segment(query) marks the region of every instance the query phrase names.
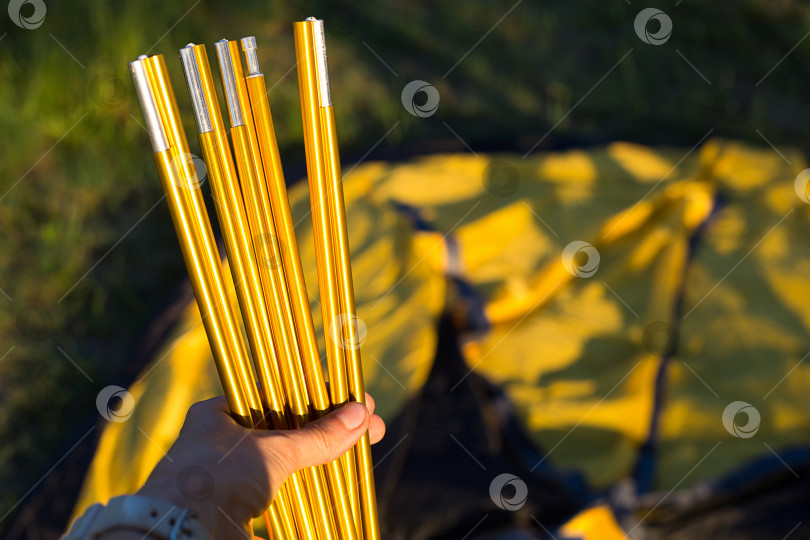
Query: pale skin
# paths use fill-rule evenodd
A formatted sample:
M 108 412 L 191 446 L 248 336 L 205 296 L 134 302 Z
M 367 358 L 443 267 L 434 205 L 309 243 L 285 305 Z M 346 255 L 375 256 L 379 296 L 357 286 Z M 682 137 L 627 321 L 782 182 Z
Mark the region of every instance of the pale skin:
M 261 516 L 289 475 L 300 469 L 333 461 L 350 449 L 367 430 L 372 445 L 384 436 L 385 426 L 381 418 L 374 414 L 375 401 L 366 393 L 366 406 L 359 403 L 350 403 L 299 430 L 248 430 L 238 425 L 229 414 L 225 399 L 220 397 L 194 404 L 189 410 L 179 436 L 166 455 L 158 464 L 137 494 L 162 499 L 178 506 L 194 510 L 213 538 L 243 539 L 252 533 L 251 520 Z M 122 531 L 104 535 L 105 540 L 141 540 L 144 535 Z M 196 485 L 184 485 L 190 470 L 198 471 Z

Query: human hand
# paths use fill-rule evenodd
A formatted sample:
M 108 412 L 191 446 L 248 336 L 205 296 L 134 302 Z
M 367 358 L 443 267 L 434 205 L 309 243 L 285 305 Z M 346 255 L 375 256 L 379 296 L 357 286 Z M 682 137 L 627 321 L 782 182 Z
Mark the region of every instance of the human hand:
M 359 403 L 350 403 L 299 430 L 249 430 L 238 425 L 230 415 L 224 397 L 215 398 L 192 405 L 177 439 L 163 459 L 159 462 L 138 494 L 158 498 L 196 511 L 202 524 L 206 526 L 214 538 L 243 538 L 250 529 L 250 520 L 261 515 L 290 474 L 304 468 L 333 461 L 349 450 L 368 429 L 371 444 L 378 442 L 384 434 L 385 426 L 381 418 L 373 414 L 375 404 L 370 395 L 366 394 L 367 408 Z

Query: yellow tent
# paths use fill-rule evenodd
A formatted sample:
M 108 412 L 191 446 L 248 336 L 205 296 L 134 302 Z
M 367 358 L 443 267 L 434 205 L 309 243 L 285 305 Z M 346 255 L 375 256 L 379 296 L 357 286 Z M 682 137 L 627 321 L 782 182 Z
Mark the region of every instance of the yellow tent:
M 557 469 L 579 471 L 593 490 L 606 489 L 630 477 L 646 491 L 684 490 L 730 473 L 754 458 L 810 442 L 810 366 L 802 362 L 810 349 L 810 246 L 804 239 L 810 228 L 810 210 L 802 176 L 803 158 L 714 139 L 695 152 L 616 143 L 602 148 L 535 155 L 526 159 L 510 155 L 434 155 L 399 164 L 367 163 L 352 169 L 344 181 L 359 316 L 369 329 L 362 349 L 366 382 L 384 419 L 394 418 L 425 383 L 435 355 L 438 317 L 446 313 L 481 321 L 474 331 L 461 333 L 467 368 L 500 386 L 513 405 L 522 430 L 540 451 L 541 461 Z M 137 404 L 129 421 L 107 424 L 75 510 L 137 488 L 173 441 L 190 404 L 220 391 L 197 306 L 191 303 L 161 351 L 130 390 Z M 606 506 L 591 506 L 560 529 L 560 534 L 584 535 L 611 527 L 620 538 L 622 531 Z M 305 219 L 298 227 L 302 258 L 313 298 L 317 291 L 311 226 Z M 302 218 L 309 208 L 305 184 L 290 190 L 293 215 Z M 461 281 L 483 300 L 480 307 L 458 288 Z M 312 305 L 320 335 L 320 309 Z

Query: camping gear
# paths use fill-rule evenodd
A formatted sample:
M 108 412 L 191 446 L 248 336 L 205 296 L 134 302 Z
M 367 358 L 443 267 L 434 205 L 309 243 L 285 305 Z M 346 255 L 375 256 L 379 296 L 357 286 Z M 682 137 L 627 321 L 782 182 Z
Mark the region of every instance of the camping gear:
M 313 224 L 324 319 L 331 321 L 327 359 L 330 378 L 328 398 L 304 277 L 296 241 L 263 76 L 259 70 L 255 37 L 241 40 L 249 72 L 245 76 L 236 41 L 221 40 L 216 47 L 230 119 L 233 153 L 226 133 L 204 45 L 188 44 L 180 52 L 207 174 L 197 170 L 189 150 L 162 55 L 140 57 L 129 65 L 149 131 L 158 169 L 225 394 L 235 419 L 248 428 L 296 429 L 351 401 L 366 402 L 359 348 L 361 342 L 355 308 L 339 158 L 326 63 L 323 22 L 312 18 L 295 25 L 302 107 L 312 192 Z M 367 433 L 354 448 L 335 462 L 293 473 L 264 516 L 273 538 L 378 539 L 379 531 L 369 440 Z M 224 278 L 199 185 L 208 177 L 233 279 Z M 232 284 L 236 291 L 237 305 L 226 300 Z M 247 345 L 240 331 L 240 320 L 244 327 Z
M 801 152 L 784 150 L 790 164 L 772 150 L 714 138 L 697 148 L 653 148 L 621 142 L 598 147 L 531 154 L 436 154 L 395 162 L 364 162 L 343 177 L 358 313 L 369 329 L 362 348 L 365 381 L 389 430 L 373 451 L 381 525 L 386 539 L 462 538 L 485 517 L 468 539 L 512 524 L 549 538 L 645 537 L 686 538 L 719 536 L 749 539 L 807 538 L 806 504 L 810 471 L 809 363 L 810 285 L 806 279 L 810 250 L 805 240 L 810 221 L 806 184 L 795 185 L 807 163 Z M 222 393 L 196 305 L 192 300 L 130 390 L 137 404 L 130 421 L 106 425 L 74 514 L 95 502 L 138 489 L 162 454 L 152 441 L 166 449 L 173 441 L 190 404 Z M 518 512 L 499 508 L 489 496 L 492 479 L 505 471 L 521 478 L 528 486 L 528 500 Z M 592 277 L 567 276 L 561 253 L 574 240 L 587 241 L 599 250 L 600 265 Z M 746 401 L 760 410 L 761 424 L 754 436 L 741 438 L 723 424 L 723 411 L 734 401 Z M 307 283 L 317 286 L 312 229 L 296 229 Z M 307 186 L 299 181 L 288 190 L 294 222 L 305 218 L 310 206 Z M 559 283 L 544 300 L 543 276 L 559 267 Z M 326 331 L 315 299 L 311 301 L 316 335 L 321 341 Z M 617 222 L 612 242 L 599 242 Z M 485 467 L 481 469 L 459 442 Z

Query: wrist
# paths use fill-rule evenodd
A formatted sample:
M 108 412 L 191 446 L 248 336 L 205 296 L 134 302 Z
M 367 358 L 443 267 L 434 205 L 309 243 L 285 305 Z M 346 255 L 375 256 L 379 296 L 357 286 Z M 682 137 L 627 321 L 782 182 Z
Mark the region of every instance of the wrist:
M 210 500 L 202 500 L 182 493 L 178 487 L 177 477 L 171 476 L 160 476 L 155 478 L 153 474 L 135 494 L 162 500 L 182 508 L 186 508 L 195 512 L 197 519 L 209 532 L 213 532 L 218 513 L 216 504 L 211 504 Z
M 157 540 L 207 540 L 212 538 L 210 532 L 197 518 L 195 511 L 155 497 L 142 495 L 123 495 L 111 499 L 106 505 L 96 504 L 90 507 L 72 523 L 63 540 L 82 540 L 95 539 L 128 540 L 138 533 L 142 539 L 151 538 Z

